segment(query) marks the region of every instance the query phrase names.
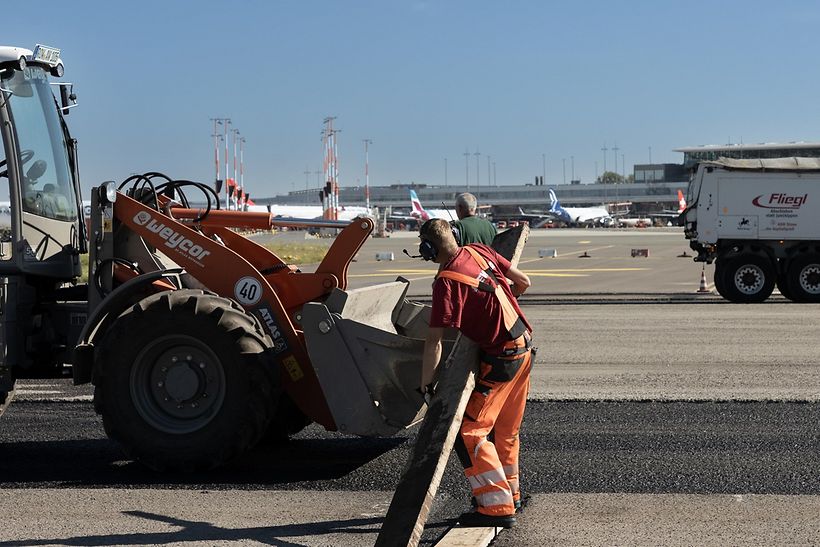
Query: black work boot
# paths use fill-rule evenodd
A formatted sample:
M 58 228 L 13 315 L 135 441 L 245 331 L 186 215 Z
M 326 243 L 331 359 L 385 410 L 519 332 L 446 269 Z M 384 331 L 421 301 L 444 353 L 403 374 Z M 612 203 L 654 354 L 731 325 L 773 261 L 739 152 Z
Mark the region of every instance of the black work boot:
M 520 499 L 514 501 L 514 505 L 516 514 L 520 514 L 524 509 L 527 505 L 530 499 L 530 495 L 521 495 Z
M 497 516 L 487 515 L 474 511 L 464 513 L 458 518 L 458 522 L 461 526 L 470 527 L 493 527 L 512 528 L 516 523 L 516 518 L 512 515 L 501 515 Z

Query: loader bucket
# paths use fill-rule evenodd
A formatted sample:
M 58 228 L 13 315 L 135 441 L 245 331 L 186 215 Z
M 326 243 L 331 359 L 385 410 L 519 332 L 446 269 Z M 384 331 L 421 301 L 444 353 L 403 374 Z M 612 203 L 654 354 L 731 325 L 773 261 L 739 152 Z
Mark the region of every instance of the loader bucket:
M 389 436 L 420 421 L 427 409 L 419 389 L 424 338 L 430 307 L 405 300 L 408 281 L 400 281 L 347 291 L 335 289 L 324 303 L 306 303 L 302 309 L 301 322 L 310 359 L 337 427 L 341 432 L 365 436 Z M 450 353 L 455 336 L 449 332 L 442 351 L 443 360 Z

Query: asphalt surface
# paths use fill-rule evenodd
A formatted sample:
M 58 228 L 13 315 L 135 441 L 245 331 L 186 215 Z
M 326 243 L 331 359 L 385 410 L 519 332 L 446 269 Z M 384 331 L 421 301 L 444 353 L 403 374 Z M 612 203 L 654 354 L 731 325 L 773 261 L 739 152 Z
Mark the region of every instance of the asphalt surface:
M 16 401 L 4 418 L 0 439 L 0 485 L 7 494 L 0 506 L 19 516 L 21 507 L 31 504 L 22 523 L 0 529 L 0 545 L 60 544 L 89 545 L 164 543 L 306 545 L 371 545 L 413 441 L 412 433 L 385 440 L 346 438 L 311 427 L 283 447 L 261 447 L 223 470 L 203 475 L 163 476 L 123 459 L 117 446 L 107 440 L 89 403 L 22 402 Z M 816 472 L 820 463 L 820 407 L 812 403 L 742 402 L 738 403 L 530 401 L 522 434 L 522 486 L 532 498 L 516 529 L 502 532 L 498 545 L 566 544 L 566 530 L 549 521 L 569 497 L 588 506 L 574 516 L 584 522 L 614 500 L 634 510 L 629 498 L 641 499 L 651 514 L 660 499 L 690 503 L 696 494 L 704 517 L 729 496 L 818 496 L 820 481 Z M 422 544 L 433 545 L 465 507 L 469 495 L 454 457 L 450 460 Z M 816 511 L 795 522 L 796 514 L 782 515 L 794 530 L 816 522 Z M 679 543 L 708 541 L 710 537 L 691 537 L 682 522 L 677 526 Z M 111 504 L 124 504 L 101 523 L 100 512 L 111 512 Z M 608 544 L 607 538 L 587 537 L 582 543 Z M 54 520 L 45 519 L 40 510 L 45 505 Z M 816 497 L 802 500 L 817 509 Z M 741 526 L 735 540 L 746 537 Z M 625 536 L 628 544 L 641 536 Z M 148 523 L 161 527 L 139 530 Z M 80 503 L 71 503 L 82 492 Z M 697 513 L 689 518 L 701 522 Z
M 531 498 L 516 527 L 499 534 L 492 545 L 658 545 L 817 544 L 820 540 L 820 461 L 820 373 L 815 328 L 818 306 L 790 304 L 779 296 L 762 305 L 732 305 L 711 294 L 696 294 L 702 266 L 680 257 L 682 234 L 669 231 L 542 230 L 531 239 L 522 266 L 535 282 L 525 306 L 539 347 L 522 435 L 522 488 Z M 283 446 L 261 446 L 224 469 L 203 475 L 157 475 L 130 461 L 105 436 L 91 403 L 88 386 L 73 387 L 68 380 L 21 380 L 15 399 L 0 421 L 0 509 L 6 517 L 0 531 L 0 545 L 372 545 L 413 442 L 414 429 L 389 439 L 360 439 L 309 427 Z M 428 295 L 432 271 L 415 272 L 419 261 L 385 262 L 367 259 L 368 252 L 413 241 L 392 238 L 370 241 L 351 268 L 351 284 L 385 282 L 398 275 L 414 276 L 418 298 Z M 467 507 L 470 495 L 455 457 L 451 457 L 421 544 L 434 545 Z M 539 247 L 559 247 L 558 259 L 537 257 Z M 649 258 L 633 259 L 627 254 L 638 246 L 651 249 Z M 576 258 L 583 246 L 593 258 Z

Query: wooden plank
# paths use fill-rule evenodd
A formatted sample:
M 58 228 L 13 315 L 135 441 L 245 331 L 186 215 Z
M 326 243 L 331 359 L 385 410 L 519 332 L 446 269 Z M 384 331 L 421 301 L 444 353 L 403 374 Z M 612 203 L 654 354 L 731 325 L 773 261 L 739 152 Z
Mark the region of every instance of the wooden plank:
M 458 433 L 465 408 L 475 384 L 475 371 L 478 366 L 479 351 L 475 343 L 459 335 L 451 353 L 438 373 L 437 389 L 421 425 L 407 465 L 397 487 L 375 545 L 385 547 L 401 545 L 416 546 L 419 542 L 438 487 Z M 527 225 L 500 233 L 492 243 L 498 253 L 509 259 L 513 265 L 517 264 L 529 233 Z
M 435 545 L 435 547 L 486 547 L 493 541 L 503 528 L 489 527 L 460 527 L 458 528 L 453 528 L 439 541 Z

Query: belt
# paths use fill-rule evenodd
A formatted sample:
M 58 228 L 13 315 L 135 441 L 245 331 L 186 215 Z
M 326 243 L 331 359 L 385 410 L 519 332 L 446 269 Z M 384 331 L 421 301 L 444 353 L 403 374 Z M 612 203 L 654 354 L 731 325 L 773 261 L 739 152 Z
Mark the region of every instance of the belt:
M 484 359 L 491 359 L 517 356 L 525 353 L 533 347 L 532 343 L 532 339 L 529 333 L 525 332 L 522 336 L 512 341 L 506 343 L 501 353 L 497 355 L 490 355 L 482 351 L 481 358 Z

